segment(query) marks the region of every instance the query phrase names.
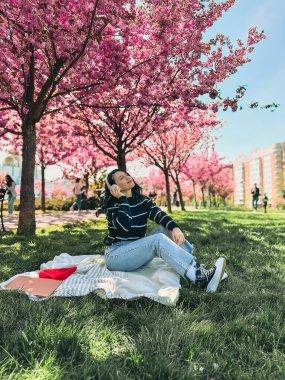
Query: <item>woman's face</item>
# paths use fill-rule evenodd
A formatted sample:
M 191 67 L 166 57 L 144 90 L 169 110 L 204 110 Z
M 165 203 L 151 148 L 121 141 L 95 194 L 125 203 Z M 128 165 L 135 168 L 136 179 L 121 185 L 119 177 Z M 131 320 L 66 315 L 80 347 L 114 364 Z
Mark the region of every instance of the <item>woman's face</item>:
M 116 185 L 118 185 L 121 190 L 128 190 L 132 189 L 135 185 L 135 184 L 131 176 L 130 176 L 126 173 L 122 171 L 118 171 L 113 174 L 113 179 Z

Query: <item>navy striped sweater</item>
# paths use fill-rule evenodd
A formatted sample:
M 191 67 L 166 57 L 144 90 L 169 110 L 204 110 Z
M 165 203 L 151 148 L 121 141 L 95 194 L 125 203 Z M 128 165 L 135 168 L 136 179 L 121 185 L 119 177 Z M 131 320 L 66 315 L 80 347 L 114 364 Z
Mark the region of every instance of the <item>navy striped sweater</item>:
M 171 231 L 178 226 L 172 219 L 172 218 L 163 211 L 149 198 L 145 197 L 139 202 L 135 201 L 133 197 L 121 196 L 113 206 L 107 209 L 106 216 L 108 223 L 109 234 L 104 238 L 104 244 L 108 246 L 120 241 L 135 240 L 142 238 L 146 235 L 147 223 L 148 219 L 149 219 L 161 225 Z

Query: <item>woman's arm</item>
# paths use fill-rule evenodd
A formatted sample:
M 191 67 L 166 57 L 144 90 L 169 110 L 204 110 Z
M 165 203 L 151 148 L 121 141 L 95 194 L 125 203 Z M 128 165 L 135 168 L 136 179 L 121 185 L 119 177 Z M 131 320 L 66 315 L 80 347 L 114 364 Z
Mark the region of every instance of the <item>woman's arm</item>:
M 181 230 L 177 224 L 171 217 L 158 207 L 155 203 L 151 201 L 151 207 L 150 211 L 149 218 L 150 219 L 166 228 L 171 231 L 173 240 L 176 244 L 180 245 L 184 243 L 185 239 L 184 235 Z
M 161 209 L 151 200 L 148 201 L 150 208 L 149 215 L 149 219 L 161 225 L 165 228 L 171 231 L 175 228 L 179 228 L 179 227 L 175 221 L 167 214 Z
M 16 183 L 13 181 L 12 180 L 11 186 L 6 185 L 8 186 L 6 186 L 7 190 L 11 191 L 11 192 L 15 191 Z

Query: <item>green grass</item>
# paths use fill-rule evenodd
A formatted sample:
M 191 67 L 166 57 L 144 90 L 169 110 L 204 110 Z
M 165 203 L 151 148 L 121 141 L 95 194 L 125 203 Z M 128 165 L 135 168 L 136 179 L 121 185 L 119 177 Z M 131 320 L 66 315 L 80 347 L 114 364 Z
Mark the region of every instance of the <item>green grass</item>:
M 285 379 L 285 244 L 284 233 L 285 213 L 253 214 L 237 212 L 176 212 L 172 214 L 196 249 L 196 256 L 209 267 L 219 254 L 227 257 L 229 280 L 222 285 L 218 293 L 211 295 L 183 283 L 178 304 L 174 307 L 167 307 L 147 299 L 139 299 L 134 301 L 114 300 L 103 300 L 94 294 L 76 298 L 52 298 L 43 302 L 32 302 L 23 294 L 16 292 L 0 292 L 0 380 L 31 379 L 55 380 L 90 379 L 185 379 L 281 379 Z M 73 255 L 103 253 L 102 239 L 106 232 L 105 220 L 93 222 L 40 229 L 36 237 L 29 238 L 13 235 L 3 235 L 0 239 L 0 282 L 18 273 L 38 269 L 40 264 L 49 260 L 61 252 L 67 252 Z

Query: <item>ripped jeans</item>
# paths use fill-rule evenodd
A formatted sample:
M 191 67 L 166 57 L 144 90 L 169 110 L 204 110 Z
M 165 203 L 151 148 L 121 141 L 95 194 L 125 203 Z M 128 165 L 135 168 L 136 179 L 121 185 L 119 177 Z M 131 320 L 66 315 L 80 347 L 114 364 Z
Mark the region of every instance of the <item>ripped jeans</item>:
M 112 271 L 133 271 L 139 268 L 156 257 L 160 257 L 175 271 L 180 275 L 184 277 L 188 269 L 196 263 L 196 258 L 192 255 L 194 248 L 186 239 L 182 246 L 179 246 L 170 239 L 172 239 L 170 231 L 161 226 L 158 226 L 151 231 L 149 235 L 140 239 L 133 241 L 124 241 L 118 242 L 109 247 L 106 248 L 105 255 L 105 261 L 108 269 Z

